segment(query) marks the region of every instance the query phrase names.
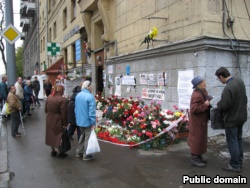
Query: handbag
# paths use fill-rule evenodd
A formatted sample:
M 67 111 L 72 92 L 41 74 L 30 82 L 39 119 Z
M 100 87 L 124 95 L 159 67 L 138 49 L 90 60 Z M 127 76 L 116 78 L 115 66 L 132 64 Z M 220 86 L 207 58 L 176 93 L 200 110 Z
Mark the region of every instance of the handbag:
M 60 152 L 64 153 L 70 150 L 71 149 L 71 145 L 69 136 L 66 129 L 63 130 L 62 140 L 61 138 Z
M 211 108 L 210 110 L 210 114 L 211 128 L 214 130 L 222 129 L 226 128 L 224 126 L 223 115 L 221 110 L 217 108 Z
M 88 142 L 87 148 L 86 151 L 86 155 L 95 153 L 100 152 L 100 149 L 97 137 L 94 129 L 92 129 L 91 132 Z

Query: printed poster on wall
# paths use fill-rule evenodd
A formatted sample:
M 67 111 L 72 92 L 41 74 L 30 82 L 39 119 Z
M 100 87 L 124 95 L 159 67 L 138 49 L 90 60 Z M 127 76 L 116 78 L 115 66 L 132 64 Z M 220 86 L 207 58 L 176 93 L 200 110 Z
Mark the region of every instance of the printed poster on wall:
M 179 106 L 180 109 L 189 109 L 190 107 L 190 101 L 193 90 L 192 88 L 193 86 L 191 82 L 194 76 L 194 71 L 192 70 L 187 70 L 185 71 L 178 71 L 178 83 L 177 88 L 178 92 Z
M 115 95 L 117 96 L 121 96 L 121 78 L 119 77 L 115 77 Z
M 139 76 L 139 80 L 141 85 L 147 85 L 147 81 L 148 77 L 147 79 L 147 74 L 143 73 L 142 72 Z
M 163 89 L 154 89 L 142 88 L 142 98 L 146 99 L 161 100 L 165 100 L 165 90 Z
M 157 76 L 158 84 L 159 86 L 163 86 L 167 84 L 167 73 L 165 72 L 161 72 L 163 73 L 158 73 Z
M 108 65 L 107 68 L 107 74 L 113 74 L 113 65 Z

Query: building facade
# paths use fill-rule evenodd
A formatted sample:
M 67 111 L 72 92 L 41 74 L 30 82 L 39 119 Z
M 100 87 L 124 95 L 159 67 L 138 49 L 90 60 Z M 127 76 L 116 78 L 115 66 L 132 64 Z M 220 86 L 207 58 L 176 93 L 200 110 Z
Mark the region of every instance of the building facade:
M 189 76 L 200 75 L 206 79 L 208 93 L 214 96 L 213 105 L 220 99 L 221 92 L 224 86 L 216 80 L 214 73 L 219 67 L 224 66 L 228 68 L 233 76 L 241 77 L 245 84 L 249 96 L 250 90 L 250 41 L 250 14 L 250 1 L 224 0 L 139 0 L 135 1 L 129 0 L 51 0 L 39 0 L 39 19 L 40 73 L 44 73 L 54 75 L 55 79 L 57 75 L 65 72 L 69 75 L 77 71 L 84 75 L 91 75 L 94 87 L 94 93 L 105 91 L 105 96 L 118 95 L 124 98 L 141 96 L 148 102 L 154 98 L 161 100 L 164 108 L 172 109 L 173 105 L 186 103 L 190 98 L 181 96 L 180 81 L 184 79 L 183 74 Z M 57 42 L 61 44 L 60 56 L 47 56 L 47 42 Z M 149 38 L 149 32 L 157 30 L 153 38 Z M 116 80 L 122 80 L 122 84 L 118 86 Z M 249 119 L 246 125 L 250 126 Z
M 38 1 L 36 0 L 22 0 L 24 1 L 20 1 L 20 27 L 22 27 L 22 33 L 21 40 L 23 40 L 23 75 L 26 76 L 31 76 L 39 73 L 40 72 L 40 68 L 39 51 L 39 45 L 38 24 L 39 21 L 38 16 Z

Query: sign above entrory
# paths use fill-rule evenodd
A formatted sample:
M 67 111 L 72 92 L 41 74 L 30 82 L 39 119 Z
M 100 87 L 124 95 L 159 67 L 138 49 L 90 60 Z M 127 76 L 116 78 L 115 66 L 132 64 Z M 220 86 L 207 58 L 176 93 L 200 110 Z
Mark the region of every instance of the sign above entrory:
M 76 25 L 68 34 L 64 35 L 63 39 L 63 43 L 64 42 L 70 38 L 77 32 L 78 32 L 80 27 L 78 26 L 80 25 Z

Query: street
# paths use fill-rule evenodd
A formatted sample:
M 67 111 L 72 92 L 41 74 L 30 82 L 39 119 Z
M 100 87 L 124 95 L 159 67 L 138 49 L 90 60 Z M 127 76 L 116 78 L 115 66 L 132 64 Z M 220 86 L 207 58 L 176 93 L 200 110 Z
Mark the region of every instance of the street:
M 41 101 L 42 107 L 37 107 L 32 111 L 33 115 L 28 118 L 24 124 L 26 135 L 19 138 L 12 138 L 10 128 L 10 120 L 8 123 L 8 160 L 9 172 L 15 173 L 9 183 L 10 187 L 15 188 L 69 188 L 71 187 L 78 188 L 82 187 L 87 188 L 108 188 L 112 187 L 129 188 L 137 188 L 192 187 L 228 187 L 228 184 L 201 184 L 183 184 L 183 176 L 187 175 L 191 177 L 204 175 L 212 179 L 216 176 L 223 177 L 245 177 L 248 181 L 250 178 L 250 140 L 246 139 L 245 146 L 246 155 L 242 172 L 238 174 L 221 170 L 221 168 L 227 164 L 227 160 L 220 156 L 216 148 L 220 150 L 226 155 L 227 149 L 225 143 L 219 144 L 215 147 L 210 144 L 208 148 L 208 153 L 204 156 L 208 161 L 207 167 L 203 168 L 194 167 L 190 165 L 190 158 L 189 149 L 185 141 L 179 144 L 174 145 L 163 151 L 158 150 L 144 151 L 140 149 L 131 149 L 106 143 L 100 141 L 101 152 L 95 155 L 93 161 L 84 161 L 80 158 L 75 158 L 75 152 L 77 144 L 77 138 L 75 133 L 72 143 L 72 147 L 65 159 L 56 158 L 50 157 L 50 147 L 45 145 L 45 122 L 44 101 Z M 249 187 L 245 184 L 234 184 L 233 187 Z M 22 132 L 21 125 L 18 132 Z

